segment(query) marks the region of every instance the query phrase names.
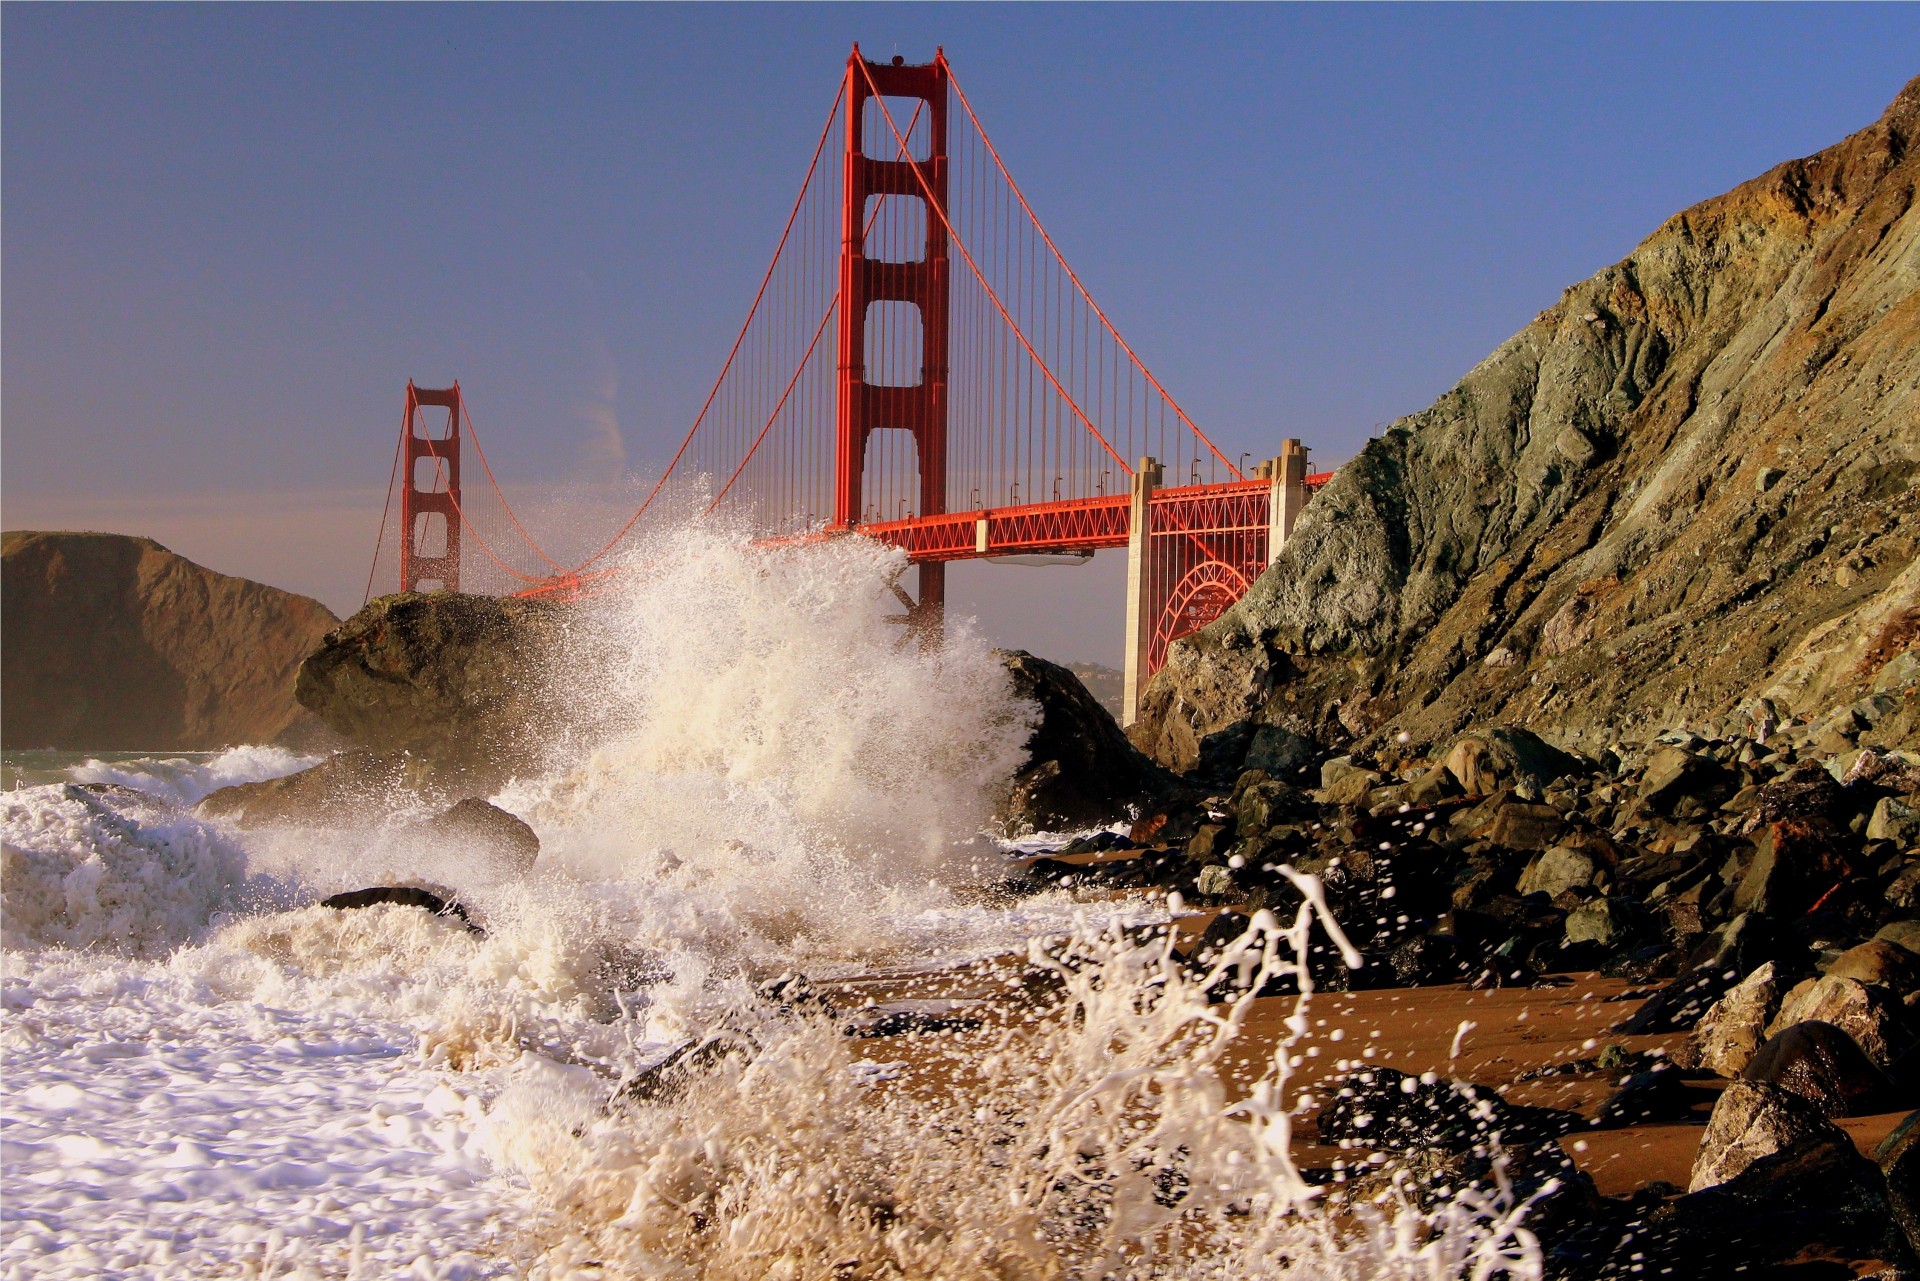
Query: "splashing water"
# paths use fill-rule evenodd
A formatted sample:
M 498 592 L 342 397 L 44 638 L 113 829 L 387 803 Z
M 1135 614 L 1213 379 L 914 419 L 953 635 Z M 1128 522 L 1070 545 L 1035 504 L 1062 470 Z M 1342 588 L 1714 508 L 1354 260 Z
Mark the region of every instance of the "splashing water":
M 1062 892 L 1005 908 L 976 906 L 958 887 L 998 878 L 999 848 L 981 837 L 1033 722 L 988 646 L 961 626 L 930 648 L 892 621 L 900 554 L 856 539 L 753 551 L 737 531 L 703 525 L 658 535 L 633 558 L 618 590 L 585 606 L 557 679 L 580 707 L 558 751 L 494 799 L 534 824 L 544 848 L 534 874 L 514 881 L 469 874 L 453 852 L 415 851 L 384 818 L 357 829 L 241 832 L 176 809 L 186 794 L 148 782 L 148 799 L 48 784 L 6 793 L 4 1057 L 11 1088 L 0 1102 L 8 1153 L 0 1276 L 189 1275 L 952 1278 L 1538 1276 L 1538 1254 L 1511 1200 L 1462 1198 L 1425 1213 L 1398 1201 L 1329 1213 L 1292 1163 L 1287 1067 L 1308 1030 L 1307 928 L 1316 916 L 1344 948 L 1311 877 L 1293 923 L 1264 915 L 1202 975 L 1174 956 L 1162 904 L 1075 902 Z M 766 980 L 801 968 L 827 988 L 884 970 L 961 973 L 984 992 L 978 1021 L 874 1041 L 846 1035 L 847 1015 Z M 457 891 L 486 932 L 403 906 L 341 912 L 310 905 L 322 894 L 384 878 L 408 858 Z M 1254 997 L 1210 1005 L 1207 993 L 1230 973 L 1248 993 L 1285 972 L 1303 993 L 1251 1086 L 1233 1085 Z

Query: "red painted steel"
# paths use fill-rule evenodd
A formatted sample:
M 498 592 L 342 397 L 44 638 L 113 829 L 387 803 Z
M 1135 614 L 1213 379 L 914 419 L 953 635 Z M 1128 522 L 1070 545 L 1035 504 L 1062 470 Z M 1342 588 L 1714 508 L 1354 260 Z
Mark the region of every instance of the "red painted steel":
M 454 591 L 459 590 L 461 517 L 460 508 L 460 431 L 463 414 L 459 383 L 448 389 L 421 389 L 408 381 L 403 425 L 400 581 L 400 591 L 417 591 L 426 583 Z M 448 411 L 445 436 L 436 437 L 423 432 L 422 408 L 440 408 Z M 444 532 L 443 551 L 435 556 L 421 555 L 420 546 L 436 528 Z M 432 458 L 433 468 L 423 488 L 417 462 Z
M 856 43 L 849 59 L 845 101 L 839 302 L 837 406 L 833 529 L 851 529 L 860 519 L 869 440 L 876 429 L 903 428 L 912 435 L 919 461 L 919 518 L 937 518 L 946 512 L 948 338 L 950 289 L 946 222 L 948 78 L 943 57 L 931 64 L 873 63 L 863 58 Z M 920 318 L 919 380 L 913 385 L 879 385 L 869 380 L 866 359 L 870 307 L 879 302 L 902 302 L 917 308 Z M 924 219 L 925 247 L 919 261 L 885 261 L 869 257 L 867 250 L 869 196 L 922 197 L 932 206 Z M 902 137 L 895 148 L 882 138 L 880 151 L 901 158 L 876 160 L 866 149 L 867 102 L 876 97 L 919 99 L 925 107 L 930 132 L 926 159 L 914 159 Z M 944 568 L 939 561 L 922 561 L 918 607 L 926 617 L 936 618 L 944 602 Z

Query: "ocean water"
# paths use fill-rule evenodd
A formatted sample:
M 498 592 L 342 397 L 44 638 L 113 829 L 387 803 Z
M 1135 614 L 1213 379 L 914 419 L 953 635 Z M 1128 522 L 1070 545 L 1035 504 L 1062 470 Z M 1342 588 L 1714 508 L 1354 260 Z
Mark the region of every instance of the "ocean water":
M 556 676 L 580 714 L 562 744 L 493 799 L 532 823 L 544 843 L 538 866 L 517 879 L 407 832 L 407 809 L 340 828 L 245 831 L 194 817 L 189 806 L 218 785 L 290 772 L 309 762 L 269 747 L 202 756 L 8 757 L 0 877 L 0 1277 L 828 1278 L 1405 1277 L 1539 1275 L 1523 1207 L 1466 1197 L 1424 1214 L 1391 1198 L 1330 1213 L 1294 1165 L 1288 1063 L 1319 1030 L 1302 1007 L 1251 1090 L 1227 1085 L 1248 1003 L 1216 1005 L 1142 925 L 1166 921 L 1177 901 L 982 897 L 1010 851 L 986 829 L 1031 724 L 987 644 L 960 625 L 929 649 L 890 620 L 898 554 L 854 540 L 760 552 L 732 531 L 705 527 L 662 534 L 637 553 Z M 801 988 L 881 975 L 890 1000 L 925 976 L 983 966 L 975 982 L 1032 988 L 1034 999 L 919 1002 L 921 1013 L 979 1009 L 987 1025 L 862 1040 Z M 315 905 L 334 891 L 397 882 L 455 892 L 485 932 L 410 907 L 338 912 Z M 1270 972 L 1293 967 L 1317 899 L 1294 921 L 1263 919 L 1222 966 Z M 699 1066 L 658 1089 L 657 1066 L 688 1052 Z

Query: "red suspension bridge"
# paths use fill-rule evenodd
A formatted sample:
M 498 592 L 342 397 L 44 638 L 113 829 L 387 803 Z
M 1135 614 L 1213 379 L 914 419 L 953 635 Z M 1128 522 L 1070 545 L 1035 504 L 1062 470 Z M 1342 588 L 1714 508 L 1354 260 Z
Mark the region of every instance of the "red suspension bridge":
M 769 266 L 716 380 L 672 460 L 609 537 L 586 556 L 555 557 L 521 523 L 490 468 L 459 386 L 437 391 L 409 385 L 393 474 L 401 496 L 396 547 L 401 590 L 456 589 L 576 596 L 617 570 L 618 553 L 648 515 L 728 512 L 769 542 L 859 534 L 902 548 L 918 571 L 918 598 L 901 591 L 913 623 L 938 627 L 948 561 L 1012 555 L 1081 555 L 1120 546 L 1129 549 L 1125 703 L 1129 715 L 1172 640 L 1214 620 L 1271 563 L 1312 491 L 1328 477 L 1307 475 L 1305 450 L 1293 439 L 1249 474 L 1215 447 L 1124 340 L 1049 237 L 986 133 L 942 52 L 928 65 L 868 62 L 855 47 Z M 470 450 L 485 483 L 463 485 L 463 449 Z M 375 573 L 388 545 L 385 513 Z

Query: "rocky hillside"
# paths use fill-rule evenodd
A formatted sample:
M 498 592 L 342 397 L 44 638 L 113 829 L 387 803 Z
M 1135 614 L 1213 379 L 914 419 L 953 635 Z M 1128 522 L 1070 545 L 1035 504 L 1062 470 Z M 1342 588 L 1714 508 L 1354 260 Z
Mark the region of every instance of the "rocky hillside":
M 1474 722 L 1523 722 L 1565 745 L 1597 750 L 1615 737 L 1675 726 L 1749 733 L 1769 722 L 1822 717 L 1865 696 L 1880 668 L 1920 633 L 1920 491 L 1920 213 L 1915 207 L 1920 79 L 1872 127 L 1673 216 L 1625 259 L 1572 288 L 1431 407 L 1394 423 L 1314 499 L 1276 566 L 1212 628 L 1180 644 L 1146 693 L 1134 741 L 1169 766 L 1232 774 L 1259 724 L 1362 746 L 1405 732 L 1418 749 Z M 1865 741 L 1915 742 L 1920 725 L 1911 688 L 1846 712 L 1837 730 Z
M 9 748 L 196 750 L 276 740 L 307 719 L 294 700 L 294 676 L 302 660 L 339 621 L 316 600 L 213 571 L 178 556 L 150 539 L 97 533 L 11 531 L 4 534 L 0 624 L 5 663 L 0 668 L 0 740 Z

